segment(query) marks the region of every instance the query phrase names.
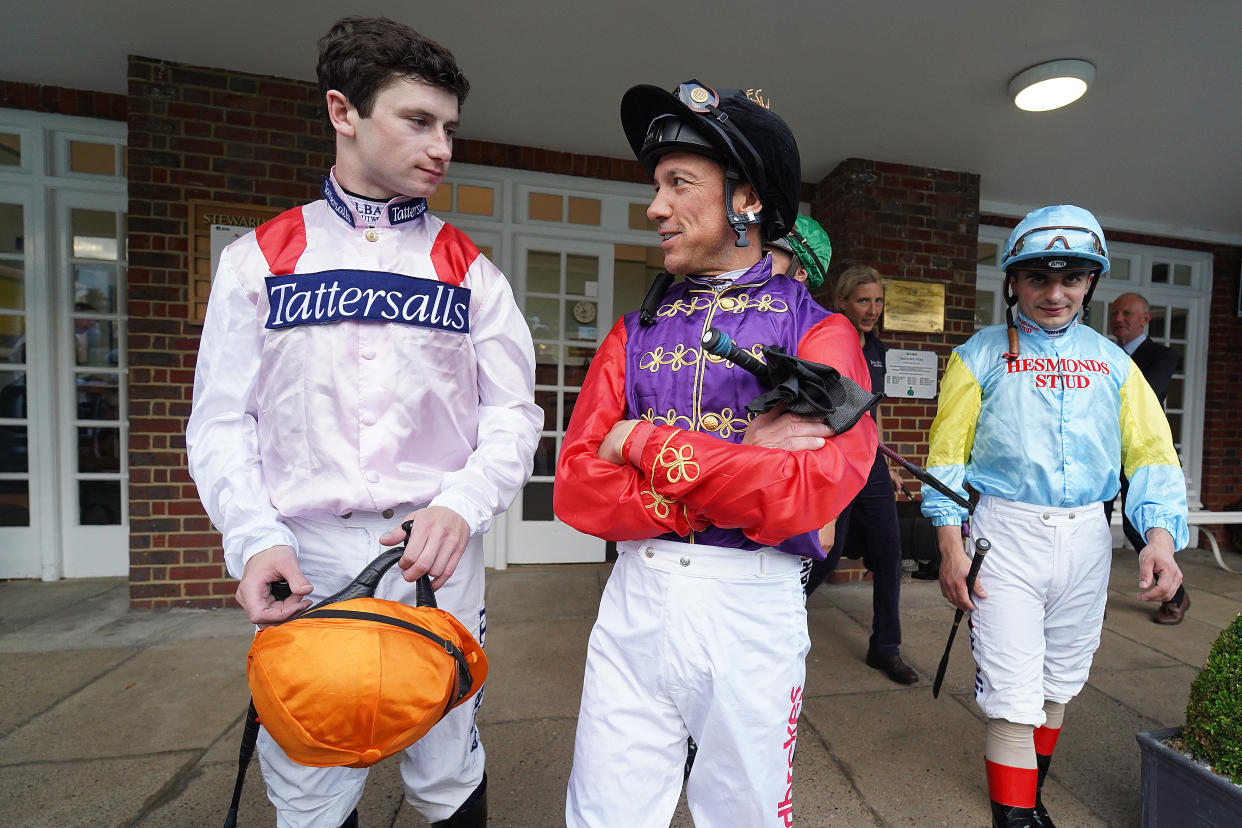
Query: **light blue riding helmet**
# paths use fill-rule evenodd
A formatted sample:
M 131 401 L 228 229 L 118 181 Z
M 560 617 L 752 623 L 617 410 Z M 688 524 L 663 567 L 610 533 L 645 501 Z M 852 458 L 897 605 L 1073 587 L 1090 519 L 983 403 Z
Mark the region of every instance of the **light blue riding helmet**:
M 1024 263 L 1027 267 L 1051 271 L 1085 269 L 1093 273 L 1082 304 L 1081 312 L 1084 322 L 1089 316 L 1091 299 L 1101 276 L 1108 272 L 1110 265 L 1103 231 L 1092 213 L 1074 205 L 1057 205 L 1040 208 L 1029 213 L 1011 232 L 1000 257 L 1000 266 L 1007 274 L 1011 267 Z M 1013 317 L 1013 308 L 1018 299 L 1011 291 L 1011 279 L 1005 278 L 1003 293 L 1006 304 L 1009 351 L 1004 354 L 1005 359 L 1013 360 L 1018 357 L 1019 341 Z
M 1040 208 L 1029 213 L 1011 232 L 1001 256 L 1000 265 L 1003 271 L 1021 262 L 1037 259 L 1050 260 L 1041 266 L 1057 269 L 1068 267 L 1086 267 L 1101 274 L 1107 273 L 1110 266 L 1103 230 L 1091 212 L 1073 205 L 1058 205 Z M 1058 267 L 1054 262 L 1062 259 L 1070 260 Z M 1072 259 L 1089 260 L 1085 262 L 1073 262 Z

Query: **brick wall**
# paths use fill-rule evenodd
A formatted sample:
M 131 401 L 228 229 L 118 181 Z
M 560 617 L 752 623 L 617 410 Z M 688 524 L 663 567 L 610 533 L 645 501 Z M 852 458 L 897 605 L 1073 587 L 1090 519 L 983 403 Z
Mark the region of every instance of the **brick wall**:
M 826 228 L 834 248 L 828 278 L 815 297 L 828 308 L 832 308 L 836 277 L 851 264 L 874 265 L 884 278 L 943 283 L 946 288 L 944 333 L 880 332 L 888 347 L 935 351 L 938 355 L 938 375 L 944 369 L 950 350 L 972 334 L 979 213 L 979 176 L 969 173 L 925 168 L 853 158 L 845 160 L 810 192 L 811 214 Z M 893 450 L 925 466 L 928 432 L 936 411 L 936 400 L 887 401 L 881 405 L 882 438 Z M 845 562 L 832 577 L 837 581 L 862 576 L 862 562 Z M 912 493 L 921 487 L 903 474 Z
M 102 92 L 64 88 L 0 80 L 0 108 L 8 108 L 120 121 L 126 120 L 127 104 L 126 96 Z
M 139 609 L 177 606 L 220 607 L 231 605 L 235 583 L 225 575 L 219 536 L 204 513 L 186 467 L 184 429 L 189 412 L 200 327 L 188 321 L 187 200 L 202 199 L 286 208 L 314 198 L 332 150 L 315 92 L 308 84 L 132 57 L 129 63 L 128 161 L 130 202 L 128 219 L 129 281 L 131 605 Z

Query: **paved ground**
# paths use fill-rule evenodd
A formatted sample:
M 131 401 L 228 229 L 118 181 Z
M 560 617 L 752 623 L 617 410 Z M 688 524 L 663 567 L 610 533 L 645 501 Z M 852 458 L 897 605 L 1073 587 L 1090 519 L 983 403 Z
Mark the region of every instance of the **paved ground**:
M 239 610 L 128 613 L 126 583 L 112 580 L 0 583 L 0 798 L 5 826 L 212 826 L 222 824 L 235 773 L 241 718 L 247 702 L 243 663 L 252 631 Z M 913 687 L 900 687 L 862 663 L 870 624 L 870 583 L 827 584 L 810 599 L 811 650 L 796 765 L 795 801 L 800 826 L 985 826 L 989 821 L 982 763 L 983 725 L 970 695 L 973 665 L 964 638 L 956 648 L 944 693 L 934 701 L 929 688 L 953 614 L 933 582 L 913 581 L 903 587 L 904 655 L 924 679 Z M 1044 797 L 1060 825 L 1138 825 L 1140 776 L 1135 732 L 1181 723 L 1188 686 L 1218 632 L 1242 606 L 1242 578 L 1216 569 L 1208 553 L 1190 549 L 1181 558 L 1194 605 L 1181 627 L 1161 627 L 1150 622 L 1151 607 L 1135 599 L 1137 572 L 1133 552 L 1117 550 L 1103 642 L 1088 686 L 1070 708 Z M 492 826 L 550 828 L 561 824 L 587 637 L 609 567 L 603 565 L 512 568 L 488 573 L 490 674 L 481 724 L 488 755 Z M 376 766 L 360 809 L 364 828 L 419 828 L 427 824 L 402 800 L 395 761 Z M 243 802 L 241 825 L 274 824 L 255 763 Z M 682 808 L 672 824 L 680 828 L 692 824 Z

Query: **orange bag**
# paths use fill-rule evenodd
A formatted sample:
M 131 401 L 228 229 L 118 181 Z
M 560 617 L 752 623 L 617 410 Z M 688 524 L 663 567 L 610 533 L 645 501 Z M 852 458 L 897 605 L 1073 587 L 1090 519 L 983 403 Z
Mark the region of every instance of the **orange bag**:
M 487 676 L 487 657 L 467 629 L 448 612 L 428 606 L 411 607 L 398 602 L 362 597 L 321 606 L 285 623 L 261 630 L 252 642 L 246 671 L 259 720 L 289 757 L 302 765 L 368 767 L 414 743 L 450 710 L 473 696 Z
M 294 618 L 259 631 L 252 642 L 246 669 L 252 694 L 239 751 L 238 772 L 224 828 L 235 828 L 246 774 L 261 723 L 290 758 L 307 766 L 367 767 L 413 744 L 452 709 L 478 692 L 487 675 L 487 660 L 482 648 L 459 620 L 437 607 L 429 576 L 424 575 L 416 584 L 416 606 L 371 597 L 382 576 L 403 554 L 405 545 L 385 550 L 345 587 Z M 273 596 L 288 597 L 288 584 L 279 581 L 271 585 Z M 408 541 L 412 523 L 402 523 Z

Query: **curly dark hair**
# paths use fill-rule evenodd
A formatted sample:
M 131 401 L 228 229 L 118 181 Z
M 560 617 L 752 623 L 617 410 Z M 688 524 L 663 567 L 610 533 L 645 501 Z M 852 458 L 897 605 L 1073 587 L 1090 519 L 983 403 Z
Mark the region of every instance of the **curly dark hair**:
M 322 101 L 328 91 L 335 89 L 345 96 L 362 117 L 370 117 L 375 98 L 379 91 L 394 78 L 409 78 L 455 94 L 460 107 L 467 96 L 470 85 L 448 49 L 405 25 L 386 18 L 352 16 L 339 19 L 318 42 L 319 54 L 316 72 Z

